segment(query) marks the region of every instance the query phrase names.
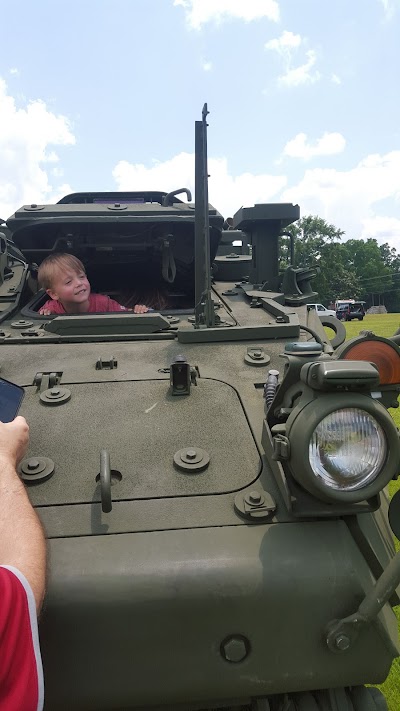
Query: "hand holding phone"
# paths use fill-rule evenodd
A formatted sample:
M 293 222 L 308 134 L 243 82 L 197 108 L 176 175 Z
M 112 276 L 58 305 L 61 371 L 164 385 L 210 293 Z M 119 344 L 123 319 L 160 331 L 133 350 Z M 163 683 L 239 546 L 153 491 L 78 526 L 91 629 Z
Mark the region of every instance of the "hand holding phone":
M 0 378 L 0 421 L 5 423 L 13 421 L 17 415 L 25 393 L 23 388 L 13 383 L 2 378 Z

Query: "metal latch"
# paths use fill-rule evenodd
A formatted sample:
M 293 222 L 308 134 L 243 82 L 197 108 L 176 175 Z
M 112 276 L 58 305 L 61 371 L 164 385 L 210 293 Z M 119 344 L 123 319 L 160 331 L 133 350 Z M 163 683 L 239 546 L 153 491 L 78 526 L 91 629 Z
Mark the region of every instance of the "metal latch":
M 118 361 L 113 357 L 112 357 L 108 360 L 103 360 L 101 357 L 97 359 L 96 364 L 95 366 L 96 370 L 111 369 L 117 368 L 118 366 Z
M 273 437 L 273 459 L 278 461 L 283 460 L 289 459 L 290 455 L 290 444 L 289 439 L 285 436 L 281 434 L 278 434 Z
M 253 490 L 238 493 L 235 498 L 234 505 L 236 512 L 245 518 L 251 519 L 256 522 L 264 520 L 271 516 L 276 510 L 276 503 L 272 496 L 266 490 L 252 489 Z
M 197 386 L 197 377 L 200 377 L 199 367 L 195 366 L 191 366 L 183 355 L 178 355 L 170 367 L 170 389 L 172 395 L 189 395 L 191 386 L 192 384 Z
M 25 337 L 29 337 L 33 336 L 37 337 L 40 335 L 39 331 L 33 328 L 28 328 L 27 330 L 21 331 L 21 336 Z
M 262 300 L 257 297 L 252 297 L 251 300 L 250 304 L 250 308 L 261 308 L 262 306 Z

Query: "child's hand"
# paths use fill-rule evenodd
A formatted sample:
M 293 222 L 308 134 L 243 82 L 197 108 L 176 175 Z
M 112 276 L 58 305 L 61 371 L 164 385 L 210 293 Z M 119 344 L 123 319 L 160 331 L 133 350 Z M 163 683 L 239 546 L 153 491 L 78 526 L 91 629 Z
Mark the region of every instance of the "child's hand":
M 52 312 L 50 310 L 43 307 L 40 309 L 39 310 L 39 314 L 41 315 L 48 316 L 52 314 Z
M 138 314 L 142 313 L 146 313 L 149 311 L 148 307 L 144 305 L 136 304 L 133 309 L 133 312 Z

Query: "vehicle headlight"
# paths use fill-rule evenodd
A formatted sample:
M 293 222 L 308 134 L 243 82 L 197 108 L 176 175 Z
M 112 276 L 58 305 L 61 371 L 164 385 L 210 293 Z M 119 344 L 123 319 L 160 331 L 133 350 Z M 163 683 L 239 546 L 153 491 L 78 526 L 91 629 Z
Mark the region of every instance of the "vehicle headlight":
M 378 494 L 400 471 L 400 443 L 398 431 L 389 413 L 376 399 L 361 393 L 339 393 L 328 393 L 299 402 L 287 420 L 285 439 L 288 444 L 287 454 L 282 459 L 295 480 L 306 490 L 318 499 L 327 502 L 353 503 L 367 500 Z
M 365 411 L 357 408 L 347 408 L 336 410 L 321 420 L 312 434 L 309 444 L 308 452 L 310 465 L 315 477 L 320 478 L 326 486 L 339 491 L 351 491 L 362 488 L 374 480 L 380 472 L 387 456 L 387 447 L 386 438 L 382 428 L 375 418 Z

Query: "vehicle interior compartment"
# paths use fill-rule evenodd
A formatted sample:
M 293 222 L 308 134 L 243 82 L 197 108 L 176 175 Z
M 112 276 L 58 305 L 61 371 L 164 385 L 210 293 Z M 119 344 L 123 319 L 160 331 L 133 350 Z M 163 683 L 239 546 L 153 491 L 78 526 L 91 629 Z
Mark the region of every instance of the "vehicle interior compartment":
M 86 269 L 92 292 L 106 294 L 128 308 L 132 308 L 136 304 L 142 304 L 159 311 L 194 310 L 195 258 L 194 222 L 183 223 L 159 222 L 114 222 L 110 223 L 101 222 L 70 224 L 36 224 L 21 229 L 14 234 L 14 241 L 32 268 L 31 291 L 24 295 L 24 310 L 36 312 L 44 304 L 48 297 L 43 291 L 39 291 L 36 279 L 38 265 L 52 252 L 66 252 L 74 254 L 82 261 Z M 215 258 L 221 234 L 220 230 L 210 226 L 210 261 Z

